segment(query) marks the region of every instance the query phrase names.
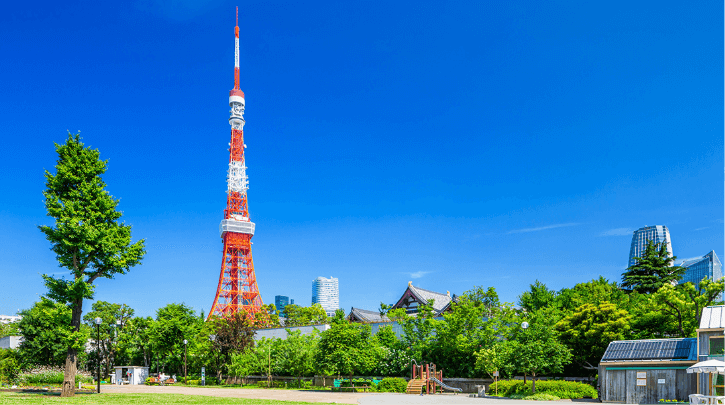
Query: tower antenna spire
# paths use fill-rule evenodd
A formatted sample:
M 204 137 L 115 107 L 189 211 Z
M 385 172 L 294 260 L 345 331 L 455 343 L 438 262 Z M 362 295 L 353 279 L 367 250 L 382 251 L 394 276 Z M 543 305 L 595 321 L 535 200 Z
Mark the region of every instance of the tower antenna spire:
M 250 221 L 247 199 L 248 182 L 244 154 L 244 135 L 243 137 L 245 99 L 239 83 L 239 26 L 235 25 L 235 86 L 229 93 L 231 136 L 229 164 L 227 175 L 227 206 L 224 212 L 224 217 L 219 226 L 220 236 L 223 243 L 223 254 L 218 287 L 209 317 L 213 316 L 226 317 L 243 311 L 251 315 L 261 311 L 263 303 L 258 287 L 252 257 L 251 246 L 256 224 Z M 237 9 L 237 25 L 238 23 L 238 7 Z

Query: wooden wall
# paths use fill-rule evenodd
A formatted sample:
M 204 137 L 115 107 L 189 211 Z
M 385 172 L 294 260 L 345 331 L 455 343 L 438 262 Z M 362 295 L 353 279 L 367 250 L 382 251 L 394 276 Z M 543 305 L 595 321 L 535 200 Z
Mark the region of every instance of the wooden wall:
M 688 374 L 686 369 L 668 369 L 664 367 L 660 369 L 648 369 L 632 367 L 625 369 L 618 369 L 619 367 L 612 369 L 602 365 L 600 375 L 605 377 L 600 383 L 602 401 L 613 402 L 657 404 L 660 399 L 671 400 L 679 399 L 689 401 L 688 395 L 696 392 L 696 374 Z M 637 372 L 645 374 L 646 386 L 637 386 Z M 665 382 L 660 383 L 661 379 Z

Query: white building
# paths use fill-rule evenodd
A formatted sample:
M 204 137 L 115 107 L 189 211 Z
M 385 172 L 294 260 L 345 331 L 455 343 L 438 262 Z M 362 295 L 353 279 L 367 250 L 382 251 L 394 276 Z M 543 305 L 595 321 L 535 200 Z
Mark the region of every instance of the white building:
M 339 294 L 338 279 L 333 277 L 328 278 L 322 277 L 317 277 L 312 284 L 312 304 L 320 304 L 326 312 L 328 316 L 334 316 L 335 311 L 339 309 Z
M 4 315 L 0 315 L 0 323 L 6 324 L 8 323 L 15 322 L 19 321 L 22 317 L 20 316 Z

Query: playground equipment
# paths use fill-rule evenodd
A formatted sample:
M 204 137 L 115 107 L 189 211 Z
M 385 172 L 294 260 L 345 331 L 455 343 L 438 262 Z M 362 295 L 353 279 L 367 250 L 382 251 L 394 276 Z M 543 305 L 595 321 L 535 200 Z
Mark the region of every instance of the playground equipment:
M 416 366 L 412 366 L 412 377 L 407 386 L 406 393 L 409 394 L 421 394 L 425 387 L 425 394 L 433 394 L 437 392 L 443 393 L 443 389 L 456 392 L 463 392 L 460 388 L 451 387 L 443 383 L 443 371 L 436 371 L 436 365 L 431 363 L 418 366 L 416 362 Z

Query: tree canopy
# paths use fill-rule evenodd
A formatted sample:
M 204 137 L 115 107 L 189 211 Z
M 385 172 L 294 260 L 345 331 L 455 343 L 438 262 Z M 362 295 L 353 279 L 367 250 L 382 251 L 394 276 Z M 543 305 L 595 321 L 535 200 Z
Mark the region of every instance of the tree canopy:
M 73 135 L 69 133 L 65 144 L 55 144 L 58 158 L 54 173 L 45 171 L 46 189 L 43 193 L 48 216 L 54 218 L 54 225 L 39 227 L 51 245 L 51 249 L 55 254 L 60 266 L 70 270 L 70 279 L 42 275 L 48 290 L 48 298 L 67 305 L 71 310 L 70 324 L 76 336 L 72 340 L 78 342 L 81 324 L 83 299 L 93 299 L 93 282 L 99 278 L 111 279 L 117 274 L 124 274 L 132 267 L 140 263 L 145 253 L 143 239 L 131 244 L 131 226 L 119 221 L 122 215 L 117 209 L 118 201 L 105 190 L 106 185 L 101 176 L 107 170 L 107 161 L 101 160 L 99 151 L 84 146 L 78 133 Z M 67 349 L 62 396 L 73 396 L 78 352 L 78 344 L 70 343 Z
M 667 284 L 673 285 L 681 279 L 686 269 L 682 267 L 672 265 L 676 259 L 676 256 L 670 256 L 665 243 L 657 244 L 653 241 L 649 239 L 642 256 L 635 258 L 636 262 L 635 264 L 627 268 L 622 277 L 622 286 L 641 293 L 654 293 L 663 286 Z

